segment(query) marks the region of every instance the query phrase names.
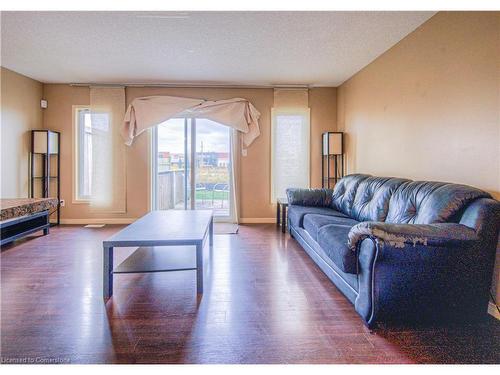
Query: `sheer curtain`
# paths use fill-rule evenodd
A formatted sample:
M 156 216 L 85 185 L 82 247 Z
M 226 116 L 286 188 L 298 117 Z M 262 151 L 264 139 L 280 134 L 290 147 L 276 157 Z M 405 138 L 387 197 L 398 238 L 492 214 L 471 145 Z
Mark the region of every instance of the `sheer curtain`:
M 240 185 L 239 180 L 240 176 L 239 172 L 240 168 L 240 156 L 241 146 L 240 148 L 241 141 L 239 132 L 234 129 L 231 132 L 231 186 L 232 198 L 231 210 L 229 220 L 232 223 L 239 224 L 239 216 L 240 210 L 239 206 L 240 202 Z
M 308 105 L 308 89 L 274 89 L 274 104 L 272 109 L 271 140 L 272 144 L 271 151 L 271 186 L 271 202 L 275 203 L 277 199 L 286 197 L 286 189 L 294 187 L 301 188 L 306 188 L 310 186 L 310 111 Z
M 125 92 L 123 87 L 90 87 L 91 128 L 92 146 L 92 163 L 91 206 L 92 210 L 113 213 L 126 213 L 126 166 L 125 147 L 120 133 L 123 122 L 123 116 L 125 112 Z

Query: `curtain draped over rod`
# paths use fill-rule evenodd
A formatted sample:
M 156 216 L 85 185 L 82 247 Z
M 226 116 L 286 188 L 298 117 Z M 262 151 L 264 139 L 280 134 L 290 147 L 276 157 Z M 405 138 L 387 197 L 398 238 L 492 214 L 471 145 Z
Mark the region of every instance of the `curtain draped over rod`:
M 237 98 L 215 101 L 208 101 L 201 99 L 167 96 L 148 96 L 134 99 L 127 109 L 122 130 L 122 135 L 127 145 L 131 145 L 135 137 L 136 137 L 144 131 L 174 117 L 195 117 L 208 119 L 222 124 L 235 129 L 241 133 L 242 141 L 245 146 L 249 146 L 260 134 L 258 121 L 260 114 L 256 108 L 246 99 Z

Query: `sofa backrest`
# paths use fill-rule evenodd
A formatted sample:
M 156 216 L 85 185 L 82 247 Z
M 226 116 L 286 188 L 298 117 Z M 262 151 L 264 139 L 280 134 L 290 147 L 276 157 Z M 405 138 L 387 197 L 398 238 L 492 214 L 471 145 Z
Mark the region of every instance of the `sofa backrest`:
M 457 222 L 460 220 L 459 214 L 473 201 L 480 198 L 490 198 L 491 196 L 487 193 L 478 189 L 469 186 L 463 185 L 439 182 L 419 181 L 403 182 L 392 195 L 389 201 L 389 208 L 385 221 L 391 223 L 432 224 L 430 223 Z
M 359 221 L 385 221 L 388 212 L 390 199 L 392 195 L 401 184 L 410 181 L 406 179 L 386 177 L 368 177 L 360 182 L 357 188 L 353 204 L 351 210 L 350 216 Z
M 353 174 L 344 177 L 336 184 L 332 194 L 331 207 L 359 221 L 382 221 L 393 223 L 426 224 L 448 222 L 459 222 L 462 214 L 471 203 L 482 198 L 491 198 L 490 194 L 471 186 L 441 182 L 423 181 L 412 181 L 400 178 L 376 177 L 364 174 Z
M 352 174 L 344 177 L 336 183 L 332 196 L 332 200 L 331 204 L 332 208 L 345 214 L 351 217 L 351 211 L 359 184 L 364 180 L 371 176 L 364 174 Z

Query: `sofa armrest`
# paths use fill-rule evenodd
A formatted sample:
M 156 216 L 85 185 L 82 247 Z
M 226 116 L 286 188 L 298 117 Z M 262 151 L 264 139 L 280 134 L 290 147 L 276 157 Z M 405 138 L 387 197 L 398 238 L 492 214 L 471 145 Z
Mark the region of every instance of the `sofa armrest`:
M 446 223 L 420 225 L 412 224 L 396 224 L 373 222 L 365 222 L 354 226 L 349 234 L 349 245 L 355 249 L 358 263 L 359 294 L 355 302 L 355 309 L 364 318 L 368 325 L 389 320 L 414 321 L 446 321 L 457 318 L 475 319 L 483 316 L 486 309 L 494 259 L 490 255 L 492 250 L 474 230 L 462 224 Z
M 329 207 L 331 203 L 332 195 L 333 191 L 329 189 L 313 189 L 293 188 L 289 188 L 286 190 L 288 202 L 291 205 L 309 206 L 324 207 Z
M 353 227 L 349 233 L 348 245 L 354 252 L 361 241 L 366 238 L 371 238 L 376 241 L 381 241 L 395 248 L 403 248 L 408 245 L 416 246 L 443 247 L 451 247 L 468 245 L 467 243 L 477 242 L 480 239 L 475 231 L 467 226 L 461 224 L 451 223 L 423 224 L 395 224 L 380 222 L 362 222 Z

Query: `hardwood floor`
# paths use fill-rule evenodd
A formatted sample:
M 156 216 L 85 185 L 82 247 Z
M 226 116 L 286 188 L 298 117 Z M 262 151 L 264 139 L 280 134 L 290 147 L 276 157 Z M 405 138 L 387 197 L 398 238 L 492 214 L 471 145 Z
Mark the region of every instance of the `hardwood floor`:
M 1 355 L 3 363 L 36 358 L 38 362 L 49 361 L 79 363 L 123 362 L 128 363 L 500 363 L 500 323 L 491 317 L 481 324 L 441 327 L 401 327 L 381 328 L 372 332 L 365 327 L 352 306 L 288 234 L 283 234 L 273 225 L 240 226 L 239 235 L 216 235 L 214 249 L 205 248 L 205 292 L 200 302 L 196 300 L 194 271 L 167 273 L 115 275 L 115 295 L 105 306 L 102 299 L 102 241 L 120 228 L 116 226 L 94 229 L 72 226 L 53 228 L 49 236 L 31 238 L 3 248 L 1 255 Z M 115 265 L 134 250 L 115 248 Z

